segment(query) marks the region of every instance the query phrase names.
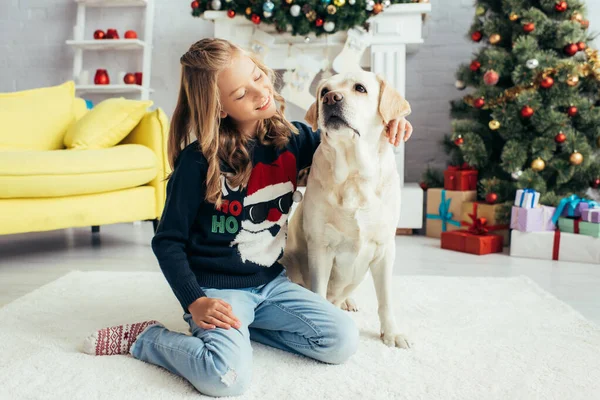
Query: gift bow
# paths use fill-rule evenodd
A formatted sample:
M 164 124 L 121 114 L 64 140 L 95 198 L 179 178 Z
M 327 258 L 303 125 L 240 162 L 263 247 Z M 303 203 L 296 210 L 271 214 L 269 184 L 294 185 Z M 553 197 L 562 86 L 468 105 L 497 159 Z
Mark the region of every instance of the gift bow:
M 561 200 L 556 210 L 552 219 L 552 222 L 556 225 L 560 216 L 561 216 L 565 208 L 568 207 L 568 211 L 569 215 L 573 215 L 578 205 L 583 202 L 588 204 L 589 208 L 594 208 L 598 206 L 597 202 L 586 199 L 583 199 L 578 196 L 574 194 Z
M 504 230 L 509 228 L 509 225 L 503 224 L 488 226 L 487 223 L 487 219 L 484 217 L 477 218 L 478 210 L 478 203 L 474 202 L 473 205 L 473 212 L 467 215 L 471 218 L 471 224 L 462 220 L 461 225 L 468 227 L 468 231 L 473 234 L 478 235 L 484 235 L 492 231 Z
M 535 195 L 536 191 L 533 189 L 522 189 L 522 192 L 520 200 L 519 207 L 523 207 L 524 199 L 525 201 L 526 194 L 532 194 L 531 204 L 531 208 L 533 208 L 535 204 Z
M 427 214 L 426 217 L 431 219 L 442 220 L 442 232 L 446 232 L 448 223 L 452 224 L 452 225 L 460 227 L 461 223 L 457 221 L 452 220 L 453 215 L 449 210 L 450 204 L 452 199 L 446 199 L 446 190 L 442 190 L 441 195 L 441 200 L 440 204 L 438 208 L 438 215 L 432 214 Z

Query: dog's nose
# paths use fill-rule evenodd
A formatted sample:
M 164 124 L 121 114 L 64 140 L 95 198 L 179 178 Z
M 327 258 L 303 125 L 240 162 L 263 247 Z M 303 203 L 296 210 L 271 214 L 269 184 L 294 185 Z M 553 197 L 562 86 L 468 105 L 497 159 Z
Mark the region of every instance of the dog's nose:
M 343 96 L 341 93 L 337 92 L 327 92 L 323 98 L 323 103 L 326 105 L 333 105 L 342 101 L 343 100 Z

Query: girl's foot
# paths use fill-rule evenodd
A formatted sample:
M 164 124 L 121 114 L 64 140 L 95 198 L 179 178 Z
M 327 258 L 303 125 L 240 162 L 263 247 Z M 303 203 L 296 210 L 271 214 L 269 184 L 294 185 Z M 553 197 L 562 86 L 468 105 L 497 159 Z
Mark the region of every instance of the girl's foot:
M 83 344 L 83 352 L 93 355 L 114 355 L 119 354 L 123 355 L 128 354 L 132 345 L 140 334 L 149 327 L 155 325 L 161 325 L 158 321 L 152 320 L 131 324 L 119 325 L 102 329 L 87 337 Z

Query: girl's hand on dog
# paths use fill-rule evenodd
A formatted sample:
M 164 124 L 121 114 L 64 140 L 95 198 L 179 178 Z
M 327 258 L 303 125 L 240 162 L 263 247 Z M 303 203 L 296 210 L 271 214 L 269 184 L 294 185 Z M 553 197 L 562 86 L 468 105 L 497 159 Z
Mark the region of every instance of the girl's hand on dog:
M 402 138 L 406 142 L 411 136 L 413 132 L 413 128 L 411 123 L 403 117 L 403 118 L 391 120 L 388 124 L 386 128 L 386 135 L 390 143 L 397 147 L 398 147 Z
M 230 329 L 231 327 L 240 328 L 241 323 L 237 317 L 233 314 L 231 305 L 220 299 L 205 297 L 201 297 L 189 305 L 188 309 L 194 322 L 201 328 L 209 330 L 217 327 L 225 329 Z

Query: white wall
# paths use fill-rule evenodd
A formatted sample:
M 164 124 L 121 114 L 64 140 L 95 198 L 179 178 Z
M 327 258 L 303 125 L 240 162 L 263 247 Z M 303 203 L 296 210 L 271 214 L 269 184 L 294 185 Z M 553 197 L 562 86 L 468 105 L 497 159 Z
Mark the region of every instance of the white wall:
M 459 64 L 470 60 L 474 47 L 465 37 L 474 13 L 473 0 L 431 0 L 433 11 L 425 26 L 426 41 L 418 53 L 408 57 L 407 99 L 412 103 L 413 113 L 410 119 L 415 127 L 415 134 L 406 148 L 406 177 L 408 181 L 418 181 L 427 163 L 444 165 L 445 156 L 438 143 L 441 137 L 450 130 L 449 101 L 461 95 L 454 87 L 454 74 Z M 75 0 L 0 0 L 0 92 L 14 91 L 57 84 L 72 78 L 72 53 L 64 41 L 71 38 L 76 16 Z M 156 14 L 151 85 L 155 90 L 152 99 L 170 115 L 175 105 L 179 76 L 179 58 L 195 40 L 212 35 L 211 23 L 190 17 L 189 1 L 156 0 Z M 136 29 L 141 36 L 141 15 L 137 9 L 112 9 L 89 12 L 88 37 L 96 29 L 116 28 L 122 36 L 127 29 Z M 128 53 L 86 53 L 84 68 L 92 72 L 97 68 L 108 68 L 112 79 L 116 79 L 119 71 L 132 71 L 141 70 L 136 58 Z M 588 0 L 589 17 L 591 21 L 591 31 L 600 31 L 600 1 Z M 290 117 L 302 119 L 304 113 L 290 105 Z

